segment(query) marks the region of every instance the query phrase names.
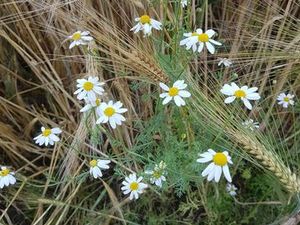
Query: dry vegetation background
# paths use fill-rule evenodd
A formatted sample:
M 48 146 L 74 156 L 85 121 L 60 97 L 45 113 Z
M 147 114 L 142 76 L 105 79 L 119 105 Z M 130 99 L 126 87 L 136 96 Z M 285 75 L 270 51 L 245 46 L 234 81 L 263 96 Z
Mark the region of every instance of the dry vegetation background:
M 300 25 L 299 21 L 300 9 L 298 0 L 272 0 L 210 1 L 192 0 L 187 9 L 182 11 L 178 1 L 152 0 L 1 0 L 0 7 L 0 164 L 12 166 L 16 171 L 18 181 L 17 185 L 0 191 L 0 224 L 164 224 L 281 224 L 285 223 L 296 224 L 299 201 L 297 194 L 300 190 L 299 171 L 299 119 L 300 105 L 296 102 L 295 107 L 284 110 L 277 105 L 276 95 L 287 90 L 299 96 L 300 73 Z M 107 99 L 121 100 L 128 109 L 126 124 L 115 130 L 95 126 L 93 118 L 85 118 L 79 111 L 81 106 L 74 94 L 76 79 L 95 74 L 106 83 Z M 235 171 L 235 181 L 240 190 L 240 198 L 234 200 L 226 196 L 224 185 L 207 184 L 193 169 L 200 172 L 202 168 L 191 165 L 198 152 L 206 150 L 211 142 L 218 147 L 232 149 L 235 163 L 231 171 Z M 170 181 L 163 191 L 151 189 L 135 202 L 129 202 L 119 189 L 123 176 L 133 171 L 142 171 L 144 166 L 158 161 L 162 158 L 169 166 Z M 183 32 L 192 30 L 198 27 L 213 28 L 218 32 L 218 38 L 224 44 L 215 55 L 192 55 L 179 45 Z M 222 85 L 233 80 L 239 83 L 258 87 L 263 98 L 250 114 L 237 106 L 229 107 L 225 106 L 219 91 Z M 186 108 L 179 110 L 164 108 L 158 102 L 158 81 L 167 82 L 181 76 L 186 80 L 193 97 Z M 146 12 L 164 24 L 163 31 L 148 39 L 130 32 L 134 19 Z M 52 148 L 38 147 L 32 140 L 38 133 L 41 125 L 62 128 L 61 141 Z M 102 181 L 93 181 L 88 174 L 88 162 L 92 156 L 110 157 L 114 166 L 105 175 Z M 87 48 L 80 47 L 69 50 L 66 37 L 78 30 L 89 30 L 96 41 Z M 247 132 L 238 122 L 250 117 L 261 122 L 260 132 L 255 133 Z M 233 68 L 221 69 L 217 67 L 218 57 L 227 57 L 234 61 Z

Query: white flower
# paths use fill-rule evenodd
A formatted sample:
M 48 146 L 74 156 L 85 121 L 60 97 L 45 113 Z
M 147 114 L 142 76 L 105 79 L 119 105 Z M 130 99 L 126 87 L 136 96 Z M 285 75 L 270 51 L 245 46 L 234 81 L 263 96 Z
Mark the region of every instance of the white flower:
M 232 81 L 231 85 L 226 84 L 222 87 L 221 92 L 222 93 L 226 95 L 230 96 L 225 99 L 225 103 L 227 104 L 232 103 L 237 97 L 237 99 L 241 99 L 246 107 L 250 110 L 252 109 L 252 105 L 250 104 L 249 100 L 258 100 L 260 99 L 260 95 L 258 93 L 254 93 L 259 89 L 256 87 L 248 88 L 248 86 L 243 86 L 240 88 L 233 82 Z
M 108 103 L 102 102 L 99 107 L 98 114 L 99 117 L 97 121 L 96 122 L 97 124 L 110 122 L 109 123 L 114 130 L 116 127 L 116 125 L 121 125 L 122 122 L 126 120 L 121 114 L 121 113 L 125 113 L 127 110 L 126 108 L 122 108 L 122 106 L 123 104 L 119 101 L 115 103 L 112 102 L 114 101 L 109 101 Z
M 88 111 L 93 108 L 96 108 L 97 113 L 99 111 L 99 107 L 101 103 L 101 102 L 100 98 L 96 98 L 96 100 L 95 101 L 91 101 L 87 98 L 84 100 L 86 101 L 86 105 L 80 110 L 80 112 L 84 112 Z
M 229 194 L 233 197 L 237 195 L 236 191 L 238 190 L 234 184 L 229 183 L 226 185 L 226 189 Z
M 150 180 L 151 183 L 154 184 L 159 187 L 162 187 L 162 182 L 165 181 L 166 181 L 165 174 L 166 176 L 165 167 L 166 169 L 166 165 L 162 160 L 159 164 L 159 165 L 156 164 L 154 168 L 154 170 L 149 170 L 145 171 L 145 173 L 151 175 Z
M 141 17 L 137 18 L 135 18 L 135 21 L 138 22 L 131 30 L 132 32 L 133 30 L 135 34 L 136 33 L 143 30 L 144 36 L 148 35 L 148 37 L 151 33 L 152 28 L 156 29 L 157 30 L 161 30 L 162 28 L 161 29 L 162 24 L 158 21 L 151 18 L 147 15 L 142 15 Z
M 60 134 L 62 132 L 60 128 L 56 128 L 48 129 L 50 128 L 41 127 L 41 129 L 42 133 L 36 137 L 34 139 L 36 144 L 43 145 L 44 143 L 46 147 L 48 144 L 53 145 L 54 145 L 54 142 L 57 142 L 61 139 L 55 134 Z
M 191 96 L 190 92 L 182 89 L 185 89 L 187 86 L 188 85 L 184 83 L 184 80 L 177 80 L 170 89 L 167 85 L 166 85 L 162 83 L 159 83 L 160 87 L 165 91 L 167 92 L 160 94 L 160 98 L 164 98 L 163 102 L 161 103 L 164 105 L 168 103 L 173 99 L 174 99 L 175 104 L 180 107 L 180 106 L 184 106 L 186 104 L 183 98 L 186 98 Z
M 259 128 L 259 123 L 257 122 L 255 122 L 251 119 L 244 121 L 242 124 L 244 127 L 253 131 L 254 131 L 254 130 Z
M 97 77 L 95 77 L 89 76 L 87 80 L 85 79 L 77 79 L 77 87 L 78 89 L 73 93 L 77 95 L 77 99 L 81 100 L 86 98 L 90 101 L 92 102 L 96 101 L 96 94 L 101 95 L 103 94 L 104 90 L 101 86 L 105 84 L 103 82 L 99 82 L 99 78 Z
M 74 33 L 70 36 L 67 37 L 72 40 L 73 40 L 70 45 L 69 48 L 70 49 L 74 47 L 75 46 L 82 45 L 86 45 L 91 41 L 94 39 L 89 35 L 91 33 L 87 31 L 80 32 L 82 31 L 78 31 Z
M 293 101 L 294 95 L 288 94 L 286 95 L 285 93 L 281 93 L 277 98 L 278 102 L 278 104 L 283 106 L 284 108 L 288 108 L 289 105 L 294 105 L 294 99 Z
M 185 8 L 187 6 L 188 2 L 188 0 L 181 0 L 182 9 L 183 8 Z
M 184 35 L 186 38 L 180 41 L 180 45 L 186 45 L 186 49 L 189 50 L 191 47 L 193 51 L 194 52 L 198 51 L 199 53 L 203 50 L 204 46 L 205 45 L 208 50 L 211 54 L 214 54 L 215 53 L 215 49 L 214 45 L 222 45 L 221 43 L 211 39 L 214 34 L 215 36 L 216 32 L 214 30 L 210 29 L 203 33 L 202 29 L 197 29 L 196 32 L 191 33 L 184 33 Z
M 15 176 L 14 178 L 15 173 L 10 171 L 7 167 L 3 166 L 1 166 L 0 177 L 0 189 L 1 189 L 5 186 L 7 186 L 12 185 L 16 183 L 16 181 Z
M 95 179 L 98 178 L 102 177 L 102 174 L 101 169 L 109 169 L 109 166 L 106 164 L 108 164 L 112 161 L 108 160 L 103 160 L 97 159 L 99 160 L 92 159 L 94 160 L 91 160 L 89 164 L 90 164 L 90 174 L 91 176 L 92 174 Z
M 230 67 L 233 63 L 232 61 L 226 58 L 219 58 L 219 61 L 218 66 L 221 66 L 222 64 L 226 67 Z
M 130 194 L 130 196 L 129 197 L 131 201 L 133 198 L 138 199 L 139 195 L 143 193 L 144 189 L 148 187 L 148 185 L 144 183 L 141 182 L 143 178 L 144 177 L 141 177 L 137 178 L 135 173 L 131 174 L 130 173 L 129 177 L 125 177 L 125 181 L 122 182 L 123 186 L 121 189 L 126 196 L 129 192 Z
M 232 182 L 231 176 L 229 170 L 228 163 L 233 164 L 229 155 L 227 151 L 221 152 L 216 152 L 212 149 L 208 149 L 208 151 L 198 155 L 203 158 L 196 159 L 198 163 L 204 163 L 212 161 L 206 168 L 202 173 L 203 177 L 207 176 L 207 180 L 210 181 L 214 179 L 216 181 L 214 182 L 219 182 L 222 172 L 223 171 L 225 177 L 228 182 Z

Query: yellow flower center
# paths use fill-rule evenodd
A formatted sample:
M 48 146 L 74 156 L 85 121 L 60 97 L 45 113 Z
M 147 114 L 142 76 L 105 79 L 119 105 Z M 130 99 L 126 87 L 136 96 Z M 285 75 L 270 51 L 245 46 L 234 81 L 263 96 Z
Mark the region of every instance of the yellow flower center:
M 90 163 L 89 163 L 91 167 L 93 167 L 97 166 L 97 160 L 93 159 L 95 160 L 91 160 Z
M 198 36 L 198 41 L 201 42 L 208 42 L 209 40 L 209 36 L 206 34 L 205 33 L 199 34 L 195 32 L 194 33 L 193 31 L 192 36 Z
M 213 158 L 213 162 L 217 165 L 219 166 L 223 166 L 227 164 L 227 158 L 225 154 L 218 152 L 220 153 L 216 153 Z
M 284 97 L 283 100 L 283 101 L 288 102 L 289 102 L 289 98 L 288 97 Z
M 87 83 L 86 81 L 83 85 L 84 90 L 87 91 L 91 91 L 93 89 L 94 85 L 92 82 L 87 81 Z
M 98 106 L 99 106 L 101 102 L 101 101 L 98 97 L 95 102 L 97 107 Z
M 140 21 L 142 24 L 146 24 L 146 23 L 150 24 L 151 19 L 148 15 L 144 15 L 140 17 Z
M 81 40 L 81 33 L 75 33 L 72 35 L 72 39 L 75 41 L 79 40 L 80 38 Z
M 161 177 L 162 173 L 159 171 L 154 171 L 152 175 L 154 178 L 159 179 Z
M 3 176 L 7 176 L 10 172 L 10 170 L 6 168 L 7 169 L 2 169 L 4 170 L 0 171 L 0 176 L 5 177 Z
M 201 34 L 199 34 L 198 37 L 198 41 L 201 42 L 208 42 L 209 40 L 209 36 L 207 34 L 203 33 Z
M 130 188 L 133 192 L 134 191 L 138 190 L 139 184 L 137 182 L 133 182 L 130 184 Z
M 51 133 L 51 129 L 45 129 L 42 133 L 44 137 L 48 137 Z
M 112 107 L 108 107 L 104 110 L 104 114 L 108 117 L 110 117 L 115 114 L 115 109 Z
M 241 98 L 246 96 L 246 95 L 245 91 L 241 90 L 236 90 L 238 91 L 235 91 L 234 95 L 236 96 L 234 97 Z
M 171 87 L 169 90 L 169 94 L 172 98 L 173 97 L 177 95 L 178 95 L 179 89 L 175 87 Z

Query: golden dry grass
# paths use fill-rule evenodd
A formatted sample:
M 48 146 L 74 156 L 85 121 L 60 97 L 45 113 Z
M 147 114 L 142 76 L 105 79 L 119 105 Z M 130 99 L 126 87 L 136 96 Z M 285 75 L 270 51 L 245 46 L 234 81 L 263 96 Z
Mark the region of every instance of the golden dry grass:
M 292 194 L 285 194 L 281 202 L 286 204 L 299 189 L 299 181 L 296 176 L 299 172 L 299 153 L 286 148 L 297 149 L 299 126 L 295 124 L 299 117 L 299 108 L 287 113 L 276 106 L 276 96 L 283 91 L 299 92 L 300 53 L 299 4 L 298 0 L 276 1 L 245 0 L 241 1 L 192 1 L 186 12 L 171 1 L 111 0 L 70 0 L 64 1 L 56 0 L 28 1 L 4 0 L 0 5 L 0 43 L 2 47 L 0 55 L 0 150 L 1 164 L 9 165 L 16 170 L 19 181 L 16 187 L 0 193 L 0 223 L 9 224 L 141 224 L 142 219 L 135 221 L 130 214 L 130 203 L 120 192 L 121 172 L 110 170 L 108 177 L 95 185 L 82 176 L 92 156 L 112 157 L 113 164 L 124 174 L 143 170 L 142 160 L 136 160 L 131 150 L 138 142 L 137 137 L 149 128 L 142 121 L 149 121 L 157 113 L 157 100 L 152 96 L 145 101 L 143 97 L 157 92 L 157 83 L 176 79 L 177 74 L 183 74 L 195 98 L 188 107 L 179 112 L 185 123 L 183 129 L 187 136 L 187 143 L 190 147 L 197 138 L 197 131 L 193 130 L 193 123 L 197 123 L 206 118 L 211 127 L 211 133 L 222 133 L 225 139 L 239 150 L 235 153 L 259 168 L 268 169 L 283 182 L 282 189 L 288 189 Z M 126 124 L 115 130 L 96 128 L 93 118 L 86 119 L 79 112 L 81 105 L 73 94 L 77 79 L 95 74 L 106 83 L 106 93 L 104 100 L 112 99 L 121 101 L 128 109 Z M 249 115 L 262 121 L 261 132 L 256 135 L 247 133 L 232 117 L 232 108 L 225 108 L 219 89 L 223 84 L 232 80 L 232 71 L 239 73 L 238 82 L 258 87 L 263 99 Z M 197 27 L 212 28 L 218 30 L 218 38 L 225 46 L 214 56 L 202 54 L 198 57 L 188 55 L 178 44 L 184 30 L 191 30 Z M 209 208 L 209 186 L 204 183 L 186 196 L 185 200 L 191 213 L 186 221 L 173 220 L 170 224 L 193 224 L 199 218 L 206 218 L 204 224 L 218 224 L 217 216 Z M 130 32 L 134 19 L 145 12 L 165 23 L 163 31 L 148 39 Z M 35 145 L 32 139 L 38 134 L 40 125 L 63 128 L 60 142 L 53 148 L 45 148 Z M 75 48 L 69 51 L 66 37 L 77 30 L 89 30 L 96 41 L 87 48 Z M 226 57 L 234 60 L 234 68 L 223 70 L 221 78 L 216 75 L 221 70 L 216 66 L 219 57 Z M 184 212 L 184 205 L 176 206 L 178 198 L 171 196 L 174 211 Z M 165 200 L 157 190 L 151 190 L 156 198 Z M 252 152 L 259 147 L 266 159 Z M 247 118 L 246 112 L 236 117 L 242 119 Z M 279 140 L 275 145 L 271 139 Z M 149 203 L 153 209 L 156 203 Z M 136 90 L 131 85 L 139 85 Z M 278 170 L 285 175 L 278 175 Z M 93 135 L 98 138 L 95 143 Z M 272 161 L 268 166 L 266 160 Z M 172 113 L 166 109 L 165 113 Z

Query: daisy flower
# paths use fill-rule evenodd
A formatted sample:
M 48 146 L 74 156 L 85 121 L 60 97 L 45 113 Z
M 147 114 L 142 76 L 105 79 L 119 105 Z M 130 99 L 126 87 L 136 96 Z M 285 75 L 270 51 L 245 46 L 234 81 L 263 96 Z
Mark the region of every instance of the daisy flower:
M 207 180 L 210 181 L 214 179 L 216 181 L 214 182 L 219 182 L 221 176 L 223 171 L 225 177 L 228 182 L 232 182 L 231 176 L 229 170 L 228 163 L 233 164 L 229 155 L 227 151 L 221 152 L 216 152 L 212 149 L 208 149 L 208 151 L 200 154 L 198 155 L 202 158 L 197 159 L 197 162 L 202 163 L 204 163 L 211 162 L 202 173 L 203 177 L 207 176 Z
M 221 92 L 222 93 L 226 95 L 230 96 L 225 99 L 225 103 L 227 104 L 231 103 L 236 99 L 241 99 L 246 107 L 250 110 L 252 109 L 252 105 L 250 104 L 249 100 L 258 100 L 260 99 L 260 95 L 257 93 L 255 92 L 259 89 L 256 87 L 248 88 L 248 86 L 243 86 L 240 88 L 233 82 L 232 81 L 231 85 L 226 84 L 222 87 Z
M 157 30 L 161 30 L 162 28 L 161 29 L 162 24 L 158 21 L 151 18 L 147 15 L 142 15 L 141 17 L 137 18 L 135 18 L 135 21 L 138 22 L 131 30 L 132 32 L 133 30 L 135 34 L 136 33 L 140 31 L 143 31 L 145 37 L 146 36 L 151 34 L 152 27 L 153 28 Z
M 80 112 L 84 112 L 88 111 L 93 108 L 96 108 L 97 112 L 98 110 L 101 102 L 100 98 L 96 98 L 96 100 L 94 101 L 89 101 L 89 99 L 85 99 L 86 103 L 86 104 L 80 111 Z
M 186 49 L 189 50 L 191 47 L 193 51 L 194 52 L 198 51 L 200 53 L 203 49 L 205 45 L 206 47 L 211 54 L 213 54 L 215 53 L 215 49 L 214 45 L 222 45 L 221 43 L 211 39 L 214 34 L 215 36 L 216 32 L 214 30 L 210 29 L 203 33 L 202 29 L 197 29 L 196 32 L 191 33 L 184 33 L 184 37 L 186 37 L 186 38 L 180 41 L 180 46 L 185 45 L 186 45 Z
M 182 9 L 183 8 L 185 8 L 187 6 L 188 2 L 188 0 L 181 0 Z
M 159 187 L 162 187 L 162 182 L 165 181 L 166 181 L 165 174 L 166 176 L 165 167 L 166 169 L 166 165 L 162 160 L 159 164 L 159 165 L 156 164 L 154 168 L 154 170 L 149 170 L 145 171 L 145 173 L 151 175 L 150 180 L 151 183 L 154 184 Z
M 0 175 L 0 189 L 1 189 L 5 186 L 7 186 L 12 185 L 16 183 L 16 181 L 15 176 L 14 178 L 15 173 L 10 171 L 7 167 L 3 166 L 1 166 Z
M 34 139 L 36 144 L 43 145 L 44 143 L 46 147 L 48 144 L 53 145 L 54 145 L 54 143 L 59 141 L 61 139 L 56 135 L 59 134 L 63 131 L 59 128 L 54 128 L 50 129 L 50 128 L 41 127 L 41 129 L 42 133 L 36 137 Z
M 119 101 L 115 103 L 112 102 L 114 101 L 110 101 L 107 103 L 104 102 L 100 104 L 98 112 L 98 116 L 99 116 L 98 120 L 96 122 L 97 124 L 110 122 L 109 123 L 114 130 L 116 127 L 116 125 L 121 125 L 122 122 L 126 120 L 121 114 L 127 112 L 127 109 L 122 107 L 123 104 Z
M 133 198 L 137 199 L 139 198 L 139 194 L 142 194 L 145 188 L 149 187 L 148 186 L 147 184 L 141 182 L 143 178 L 144 177 L 141 177 L 137 178 L 135 173 L 131 174 L 127 178 L 126 176 L 125 181 L 122 182 L 123 186 L 121 189 L 126 196 L 129 192 L 130 193 L 130 197 L 129 195 L 130 200 L 135 199 Z
M 230 67 L 233 63 L 232 61 L 226 58 L 219 58 L 219 61 L 218 66 L 221 66 L 222 64 L 226 67 Z
M 92 174 L 95 179 L 98 178 L 102 177 L 102 174 L 101 169 L 109 169 L 109 166 L 106 164 L 108 164 L 112 161 L 108 160 L 103 160 L 97 159 L 99 160 L 92 159 L 94 160 L 91 160 L 89 164 L 90 164 L 90 174 L 91 176 Z
M 281 93 L 277 98 L 278 102 L 278 104 L 283 106 L 284 108 L 288 108 L 289 105 L 294 105 L 294 99 L 293 101 L 294 95 L 288 94 L 286 95 L 285 93 Z
M 99 78 L 97 77 L 95 77 L 89 76 L 87 80 L 85 79 L 77 79 L 77 87 L 78 89 L 73 93 L 77 95 L 77 99 L 81 100 L 83 99 L 87 99 L 92 102 L 96 101 L 97 98 L 96 95 L 102 95 L 104 91 L 104 90 L 101 86 L 105 84 L 103 82 L 99 82 Z
M 237 195 L 236 191 L 238 190 L 236 186 L 233 184 L 229 183 L 226 185 L 226 189 L 230 196 L 231 195 L 233 197 Z
M 67 37 L 72 40 L 73 40 L 70 45 L 69 48 L 70 49 L 74 47 L 75 46 L 82 45 L 86 45 L 91 41 L 94 39 L 89 35 L 90 33 L 89 31 L 85 31 L 81 32 L 82 31 L 78 31 L 74 33 L 70 36 Z
M 164 98 L 163 102 L 161 103 L 164 105 L 168 103 L 173 99 L 174 99 L 175 104 L 180 107 L 180 106 L 184 106 L 186 104 L 183 98 L 187 98 L 191 96 L 190 92 L 184 90 L 187 86 L 188 85 L 184 83 L 184 80 L 177 80 L 170 89 L 167 85 L 166 85 L 162 83 L 159 83 L 160 87 L 165 91 L 167 92 L 160 94 L 160 98 Z
M 255 131 L 254 130 L 259 128 L 259 123 L 257 122 L 255 122 L 251 119 L 245 121 L 241 124 L 247 129 L 250 129 L 251 131 Z

